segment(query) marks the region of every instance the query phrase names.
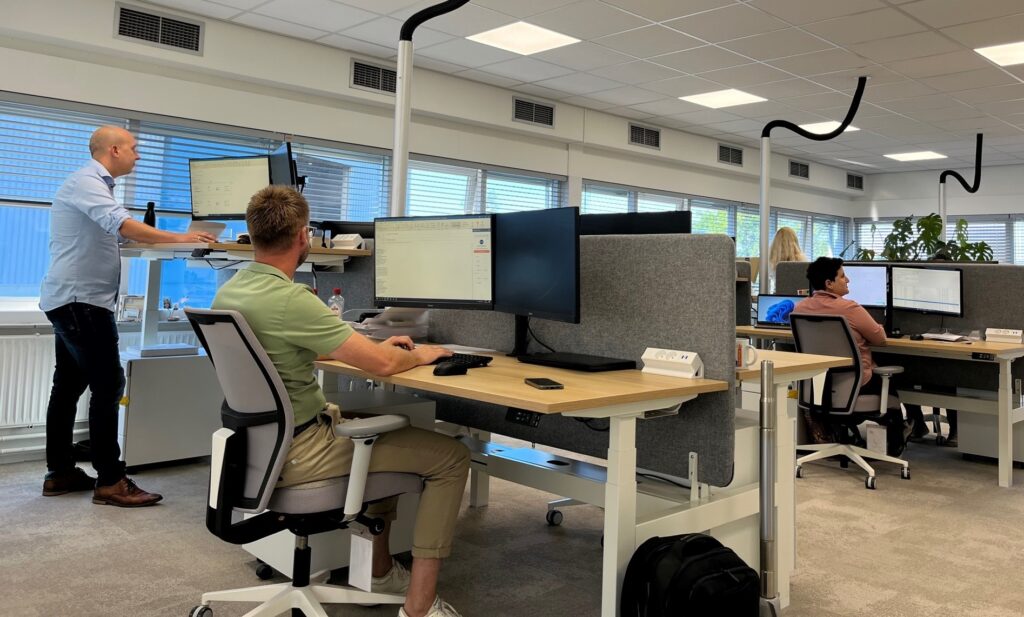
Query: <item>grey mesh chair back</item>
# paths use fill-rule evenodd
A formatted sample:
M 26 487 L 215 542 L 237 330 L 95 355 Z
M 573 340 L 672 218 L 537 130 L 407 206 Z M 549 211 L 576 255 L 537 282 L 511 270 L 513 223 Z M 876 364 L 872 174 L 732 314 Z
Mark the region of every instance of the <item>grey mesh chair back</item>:
M 799 407 L 807 409 L 812 409 L 834 415 L 848 415 L 853 413 L 861 383 L 861 358 L 850 327 L 843 316 L 791 313 L 790 320 L 797 352 L 850 358 L 853 362 L 852 366 L 827 369 L 822 401 L 814 401 L 814 389 L 812 380 L 804 380 L 799 383 Z
M 225 398 L 222 408 L 222 422 L 225 427 L 245 434 L 245 460 L 244 481 L 229 505 L 237 511 L 256 513 L 266 509 L 286 459 L 293 433 L 294 417 L 289 397 L 277 370 L 242 315 L 238 311 L 186 309 L 186 315 L 213 364 Z

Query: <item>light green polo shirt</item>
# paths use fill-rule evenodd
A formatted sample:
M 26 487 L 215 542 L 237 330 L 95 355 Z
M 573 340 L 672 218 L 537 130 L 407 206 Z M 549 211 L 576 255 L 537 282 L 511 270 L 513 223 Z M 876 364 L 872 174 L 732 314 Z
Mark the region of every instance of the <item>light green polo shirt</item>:
M 354 331 L 326 306 L 306 285 L 295 283 L 279 270 L 269 265 L 254 262 L 238 272 L 220 288 L 214 299 L 212 308 L 220 310 L 237 310 L 243 315 L 274 364 L 288 392 L 293 408 L 296 426 L 312 419 L 326 406 L 326 399 L 314 376 L 313 363 L 318 356 L 329 354 L 350 337 Z

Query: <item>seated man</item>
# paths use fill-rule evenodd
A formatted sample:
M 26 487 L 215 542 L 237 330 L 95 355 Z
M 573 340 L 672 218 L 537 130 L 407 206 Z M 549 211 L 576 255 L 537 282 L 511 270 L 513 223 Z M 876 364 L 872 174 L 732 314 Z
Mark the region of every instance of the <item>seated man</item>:
M 882 346 L 886 344 L 886 336 L 884 330 L 860 304 L 844 298 L 849 291 L 849 281 L 842 266 L 843 260 L 838 258 L 820 257 L 808 266 L 806 274 L 814 294 L 798 304 L 792 313 L 839 315 L 845 317 L 849 325 L 861 358 L 862 375 L 860 393 L 881 395 L 881 377 L 873 374 L 873 369 L 878 365 L 874 362 L 870 346 Z M 920 406 L 906 404 L 908 425 L 903 427 L 902 416 L 889 418 L 889 454 L 895 456 L 901 454 L 907 438 L 915 426 L 924 426 L 927 431 Z M 895 393 L 899 383 L 899 375 L 890 378 L 890 393 Z
M 305 286 L 292 282 L 294 272 L 309 254 L 308 234 L 309 206 L 304 197 L 289 187 L 269 186 L 252 196 L 245 215 L 254 251 L 254 261 L 223 285 L 212 302 L 215 309 L 231 309 L 241 312 L 275 365 L 288 392 L 294 411 L 295 435 L 277 487 L 348 475 L 353 451 L 351 440 L 334 435 L 333 424 L 342 421 L 336 405 L 328 404 L 314 376 L 313 361 L 319 356 L 329 356 L 378 375 L 391 375 L 451 354 L 444 348 L 414 344 L 408 337 L 394 337 L 378 344 L 355 332 Z M 389 527 L 374 539 L 373 592 L 406 593 L 405 605 L 398 612 L 399 617 L 458 617 L 458 613 L 435 594 L 441 558 L 448 557 L 469 467 L 469 452 L 463 444 L 446 436 L 416 428 L 408 427 L 381 435 L 373 447 L 369 472 L 415 473 L 425 478 L 414 527 L 412 574 L 392 560 L 388 546 Z M 370 506 L 367 515 L 393 520 L 397 498 Z

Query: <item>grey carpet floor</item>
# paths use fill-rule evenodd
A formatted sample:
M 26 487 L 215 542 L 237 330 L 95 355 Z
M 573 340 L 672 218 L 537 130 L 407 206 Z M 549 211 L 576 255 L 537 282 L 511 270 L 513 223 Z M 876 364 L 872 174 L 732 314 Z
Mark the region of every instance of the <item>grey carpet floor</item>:
M 861 473 L 829 464 L 809 464 L 798 484 L 798 570 L 793 579 L 792 604 L 783 614 L 787 617 L 921 617 L 945 614 L 975 617 L 1024 616 L 1024 471 L 1015 471 L 1018 487 L 998 489 L 995 465 L 962 461 L 955 452 L 929 444 L 911 446 L 913 480 L 902 481 L 892 466 L 880 466 L 877 491 L 864 490 Z M 42 462 L 0 465 L 0 614 L 4 617 L 185 617 L 203 591 L 255 585 L 254 560 L 240 548 L 223 543 L 206 531 L 203 522 L 207 475 L 204 463 L 145 470 L 135 476 L 144 488 L 164 493 L 165 501 L 157 507 L 134 510 L 92 505 L 87 494 L 41 498 Z M 601 510 L 588 506 L 569 508 L 561 528 L 546 527 L 543 517 L 547 494 L 493 479 L 491 505 L 484 509 L 462 508 L 453 557 L 443 566 L 440 594 L 467 617 L 599 615 Z M 328 607 L 329 615 L 393 617 L 397 608 Z M 215 605 L 215 617 L 239 616 L 252 605 Z

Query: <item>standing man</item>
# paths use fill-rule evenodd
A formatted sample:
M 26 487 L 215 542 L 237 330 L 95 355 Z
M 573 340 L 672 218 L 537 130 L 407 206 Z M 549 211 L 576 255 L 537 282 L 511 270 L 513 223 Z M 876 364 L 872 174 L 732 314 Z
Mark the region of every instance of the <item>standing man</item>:
M 50 264 L 41 286 L 40 307 L 54 327 L 56 362 L 47 415 L 46 455 L 48 471 L 43 484 L 43 496 L 54 496 L 76 491 L 93 490 L 93 503 L 126 507 L 151 506 L 162 499 L 161 495 L 144 491 L 126 476 L 117 438 L 119 402 L 126 382 L 120 360 L 115 315 L 120 275 L 119 241 L 128 240 L 147 243 L 212 242 L 217 238 L 205 233 L 173 233 L 154 229 L 132 218 L 126 208 L 114 201 L 115 178 L 131 173 L 139 157 L 136 140 L 130 132 L 117 126 L 104 126 L 93 132 L 89 144 L 92 159 L 63 183 L 52 202 L 50 222 Z M 89 418 L 92 463 L 99 476 L 95 480 L 73 464 L 73 428 L 78 400 L 88 386 L 91 391 Z

